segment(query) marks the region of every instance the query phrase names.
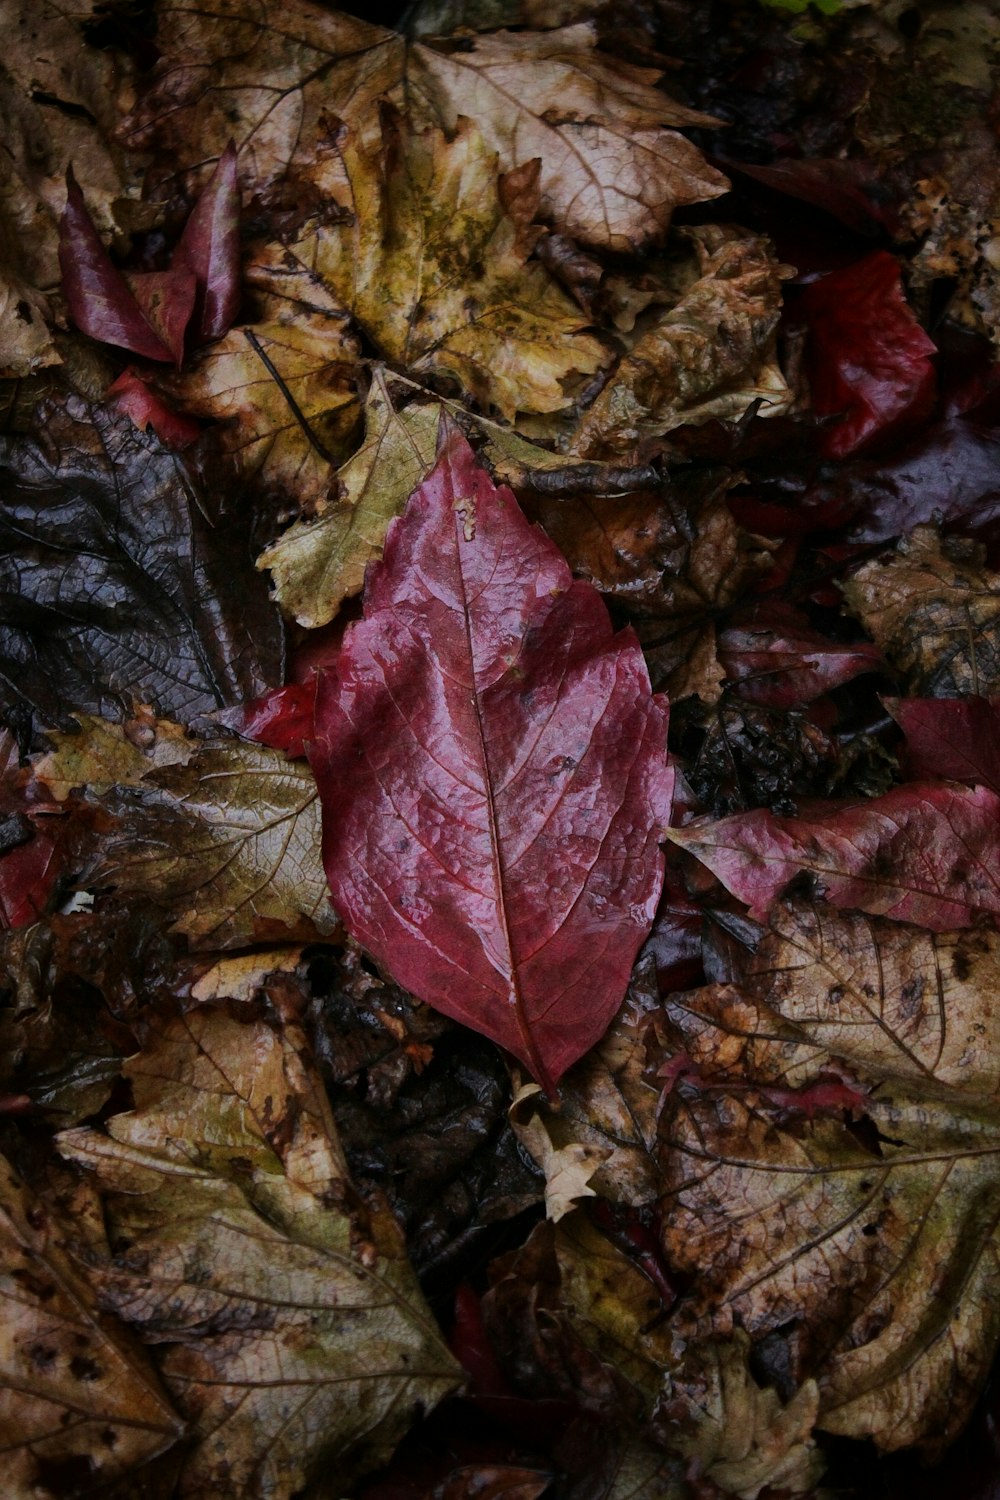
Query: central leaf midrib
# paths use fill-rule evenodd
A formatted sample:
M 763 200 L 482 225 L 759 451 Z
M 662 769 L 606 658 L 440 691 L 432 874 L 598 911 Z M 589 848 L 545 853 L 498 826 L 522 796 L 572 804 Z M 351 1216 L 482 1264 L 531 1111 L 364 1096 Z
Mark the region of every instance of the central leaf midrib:
M 497 905 L 507 957 L 510 993 L 519 1034 L 522 1040 L 528 1064 L 534 1076 L 550 1095 L 554 1092 L 554 1084 L 540 1054 L 530 1027 L 515 961 L 506 905 L 506 873 L 500 840 L 494 797 L 492 768 L 482 716 L 471 628 L 471 614 L 462 557 L 462 539 L 458 528 L 465 525 L 460 515 L 455 513 L 454 529 L 457 560 L 462 602 L 462 611 L 469 659 L 472 703 L 481 755 L 486 803 L 487 823 L 490 840 Z

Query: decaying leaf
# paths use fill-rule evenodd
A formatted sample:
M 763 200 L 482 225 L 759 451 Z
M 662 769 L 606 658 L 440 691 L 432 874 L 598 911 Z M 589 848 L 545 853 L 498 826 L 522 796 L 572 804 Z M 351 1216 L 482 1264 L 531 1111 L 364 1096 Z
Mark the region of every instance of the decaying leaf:
M 401 412 L 395 410 L 381 371 L 375 373 L 365 409 L 365 441 L 357 453 L 337 472 L 340 495 L 337 504 L 312 522 L 297 522 L 260 556 L 257 566 L 271 570 L 276 596 L 283 609 L 305 627 L 316 628 L 332 620 L 346 597 L 361 591 L 367 565 L 381 554 L 386 528 L 432 465 L 441 406 L 437 403 L 410 406 Z
M 933 527 L 921 526 L 898 542 L 895 553 L 869 560 L 851 576 L 843 587 L 847 604 L 898 672 L 911 693 L 932 696 L 952 696 L 965 693 L 989 695 L 1000 691 L 997 637 L 1000 627 L 1000 576 L 985 566 L 985 552 L 980 544 L 960 538 L 941 538 Z
M 894 788 L 879 798 L 827 805 L 813 814 L 781 818 L 762 808 L 716 821 L 700 819 L 669 831 L 669 838 L 703 862 L 761 920 L 792 880 L 808 881 L 817 899 L 923 925 L 937 932 L 968 925 L 980 915 L 1000 913 L 1000 797 L 985 787 L 964 788 L 946 782 L 923 782 Z
M 497 183 L 497 159 L 473 121 L 461 117 L 450 139 L 435 127 L 416 133 L 391 111 L 383 113 L 381 143 L 368 146 L 349 129 L 318 160 L 315 173 L 320 190 L 335 165 L 344 175 L 343 204 L 351 211 L 347 222 L 328 223 L 323 211 L 306 224 L 294 244 L 294 252 L 352 314 L 385 359 L 405 365 L 411 372 L 451 376 L 470 397 L 510 419 L 519 411 L 549 413 L 571 405 L 570 380 L 594 373 L 609 357 L 603 345 L 583 330 L 587 319 L 540 263 L 526 259 L 538 232 L 530 232 L 530 204 L 514 218 L 505 206 Z
M 611 1147 L 572 1141 L 560 1146 L 555 1144 L 546 1119 L 532 1105 L 540 1103 L 541 1089 L 535 1084 L 521 1086 L 513 1098 L 511 1109 L 511 1118 L 517 1137 L 545 1176 L 546 1217 L 556 1223 L 574 1208 L 579 1199 L 597 1196 L 589 1181 L 611 1154 Z
M 333 299 L 320 278 L 300 264 L 291 252 L 271 244 L 256 248 L 242 270 L 246 292 L 254 300 L 255 321 L 232 328 L 225 336 L 201 352 L 188 369 L 164 382 L 165 389 L 186 411 L 221 422 L 220 441 L 241 474 L 308 511 L 327 500 L 335 477 L 334 465 L 344 457 L 359 416 L 357 359 L 359 351 L 343 307 Z
M 157 438 L 139 433 L 128 418 L 72 397 L 46 408 L 45 443 L 0 437 L 0 469 L 4 482 L 0 519 L 4 555 L 0 570 L 0 667 L 4 710 L 33 709 L 43 728 L 61 724 L 72 711 L 120 716 L 123 704 L 153 704 L 158 714 L 182 721 L 258 694 L 281 678 L 281 622 L 252 563 L 241 526 Z
M 472 47 L 415 47 L 408 67 L 411 85 L 429 96 L 438 119 L 450 133 L 460 115 L 476 119 L 489 148 L 498 152 L 504 170 L 536 157 L 540 162 L 541 211 L 565 234 L 585 243 L 616 251 L 638 248 L 665 234 L 675 207 L 716 197 L 728 189 L 726 180 L 687 139 L 667 127 L 715 124 L 712 118 L 676 103 L 655 87 L 656 72 L 609 59 L 597 49 L 594 25 L 583 23 L 553 30 L 499 33 L 478 37 Z
M 146 1339 L 195 1440 L 184 1462 L 177 1493 L 188 1500 L 225 1491 L 258 1500 L 288 1500 L 320 1473 L 341 1488 L 387 1457 L 419 1407 L 432 1405 L 456 1386 L 458 1373 L 423 1302 L 395 1223 L 384 1210 L 355 1208 L 328 1104 L 308 1061 L 304 1037 L 290 1025 L 280 1030 L 204 1009 L 166 1023 L 127 1067 L 136 1107 L 109 1120 L 105 1131 L 77 1129 L 58 1137 L 62 1154 L 93 1172 L 109 1226 L 109 1251 L 88 1253 L 89 1269 L 103 1302 Z
M 179 725 L 157 718 L 148 712 L 138 714 L 125 725 L 90 715 L 75 715 L 78 727 L 72 731 L 49 730 L 46 736 L 54 748 L 32 764 L 32 774 L 35 781 L 59 801 L 65 801 L 74 789 L 87 788 L 92 795 L 100 795 L 116 785 L 136 785 L 151 771 L 168 766 L 186 764 L 196 748 Z
M 624 993 L 633 958 L 652 921 L 663 874 L 657 843 L 668 817 L 672 778 L 665 764 L 666 704 L 650 695 L 646 670 L 634 638 L 614 635 L 603 604 L 591 586 L 575 582 L 554 546 L 522 517 L 509 490 L 496 490 L 458 430 L 443 428 L 438 463 L 387 534 L 384 560 L 368 576 L 364 620 L 347 631 L 335 671 L 320 676 L 312 758 L 324 805 L 324 861 L 334 901 L 353 935 L 410 991 L 508 1047 L 546 1089 L 603 1034 Z
M 996 1224 L 992 1210 L 998 1125 L 996 1043 L 998 935 L 990 929 L 937 935 L 848 913 L 791 905 L 778 912 L 739 986 L 712 986 L 667 1001 L 680 1041 L 697 1064 L 698 1080 L 674 1090 L 664 1121 L 668 1195 L 664 1202 L 664 1244 L 670 1263 L 694 1277 L 675 1316 L 678 1332 L 696 1337 L 740 1323 L 755 1341 L 781 1336 L 787 1368 L 818 1380 L 822 1428 L 872 1438 L 883 1447 L 944 1443 L 962 1424 L 993 1357 L 1000 1330 L 996 1286 Z M 799 1090 L 846 1068 L 870 1088 L 863 1105 L 871 1130 L 852 1131 L 841 1107 L 812 1118 L 767 1102 L 768 1087 Z
M 571 446 L 575 456 L 585 458 L 635 457 L 648 450 L 650 443 L 682 425 L 702 423 L 712 418 L 737 419 L 758 401 L 762 415 L 776 415 L 789 406 L 792 396 L 775 360 L 774 334 L 780 310 L 781 267 L 775 260 L 765 239 L 731 227 L 711 225 L 683 231 L 697 254 L 698 273 L 676 305 L 658 316 L 650 328 L 639 334 L 578 426 Z
M 675 1450 L 697 1463 L 698 1469 L 726 1495 L 753 1500 L 766 1488 L 798 1495 L 810 1490 L 822 1473 L 825 1464 L 812 1436 L 818 1405 L 816 1381 L 807 1379 L 785 1405 L 773 1387 L 760 1387 L 748 1367 L 750 1340 L 739 1328 L 725 1341 L 709 1341 L 687 1352 L 681 1371 L 672 1376 L 658 1415 L 659 1431 Z
M 235 947 L 243 943 L 328 933 L 335 928 L 320 860 L 320 813 L 315 782 L 307 766 L 265 746 L 245 742 L 223 741 L 204 744 L 186 763 L 148 772 L 137 786 L 116 786 L 99 799 L 113 821 L 81 879 L 85 886 L 115 886 L 130 897 L 142 894 L 175 917 L 175 928 L 199 947 Z
M 184 1431 L 142 1349 L 114 1317 L 101 1311 L 93 1290 L 67 1253 L 66 1242 L 73 1230 L 51 1208 L 36 1201 L 7 1160 L 0 1157 L 0 1287 L 4 1309 L 0 1347 L 0 1438 L 4 1454 L 4 1487 L 11 1500 L 55 1499 L 66 1491 L 62 1475 L 86 1475 L 90 1482 L 107 1483 L 133 1470 L 176 1442 Z
M 264 988 L 268 979 L 276 973 L 295 972 L 302 955 L 302 945 L 285 946 L 220 958 L 209 966 L 191 988 L 192 999 L 204 1002 L 225 999 L 249 1002 Z

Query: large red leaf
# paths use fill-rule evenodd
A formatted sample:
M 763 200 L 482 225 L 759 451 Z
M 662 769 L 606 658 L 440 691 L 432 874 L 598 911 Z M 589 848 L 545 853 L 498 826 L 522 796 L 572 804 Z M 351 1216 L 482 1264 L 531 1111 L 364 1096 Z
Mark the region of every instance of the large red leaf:
M 749 906 L 751 915 L 762 920 L 777 897 L 795 877 L 810 877 L 815 895 L 835 904 L 943 931 L 970 925 L 979 913 L 1000 914 L 1000 797 L 990 790 L 931 782 L 909 784 L 867 801 L 841 805 L 813 816 L 779 817 L 762 808 L 716 821 L 700 820 L 670 832 L 670 837 L 703 862 L 732 893 Z
M 368 576 L 363 620 L 346 632 L 336 672 L 321 673 L 311 756 L 324 806 L 324 863 L 336 906 L 355 936 L 413 993 L 508 1048 L 546 1088 L 601 1037 L 624 994 L 633 959 L 653 920 L 664 871 L 658 843 L 668 819 L 672 778 L 666 763 L 667 702 L 652 695 L 642 654 L 631 632 L 614 635 L 605 607 L 593 587 L 573 579 L 557 548 L 522 515 L 510 490 L 494 488 L 460 432 L 443 429 L 437 465 L 388 532 L 383 560 Z

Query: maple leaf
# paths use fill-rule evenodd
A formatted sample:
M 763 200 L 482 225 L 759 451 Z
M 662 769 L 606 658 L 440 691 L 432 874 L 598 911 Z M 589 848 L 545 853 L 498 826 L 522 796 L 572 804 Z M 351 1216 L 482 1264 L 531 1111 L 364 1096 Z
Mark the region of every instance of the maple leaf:
M 45 443 L 0 437 L 0 468 L 6 485 L 0 510 L 0 535 L 4 544 L 0 638 L 4 706 L 10 713 L 27 704 L 44 725 L 59 724 L 72 711 L 120 715 L 123 702 L 153 703 L 159 713 L 183 720 L 256 694 L 281 677 L 281 624 L 242 540 L 240 519 L 221 515 L 217 501 L 157 438 L 140 434 L 129 419 L 70 396 L 45 408 Z
M 508 213 L 497 185 L 497 159 L 472 120 L 460 119 L 451 138 L 435 127 L 416 133 L 392 111 L 385 111 L 379 146 L 364 144 L 350 130 L 327 151 L 347 177 L 341 198 L 350 211 L 350 222 L 329 224 L 323 214 L 306 224 L 291 248 L 356 318 L 384 358 L 404 365 L 413 373 L 450 375 L 472 398 L 512 419 L 518 411 L 554 412 L 571 405 L 570 377 L 592 374 L 607 360 L 609 352 L 584 329 L 586 318 L 540 263 L 527 261 L 535 235 Z M 322 156 L 315 170 L 321 185 L 332 169 Z
M 410 84 L 428 97 L 439 120 L 450 133 L 463 113 L 474 118 L 506 170 L 534 157 L 540 158 L 541 211 L 561 232 L 585 243 L 616 251 L 634 250 L 665 234 L 675 207 L 717 197 L 728 189 L 727 181 L 684 136 L 663 127 L 713 125 L 713 118 L 676 103 L 655 87 L 657 72 L 611 59 L 596 49 L 596 28 L 585 23 L 546 31 L 506 32 L 477 37 L 471 47 L 414 47 L 407 71 Z
M 177 1491 L 189 1500 L 225 1489 L 241 1496 L 288 1500 L 322 1470 L 341 1486 L 388 1456 L 419 1406 L 433 1404 L 456 1386 L 458 1373 L 433 1323 L 405 1257 L 400 1231 L 384 1209 L 349 1209 L 349 1180 L 328 1104 L 309 1064 L 306 1039 L 290 1022 L 279 1029 L 206 1010 L 165 1022 L 126 1067 L 136 1105 L 111 1118 L 105 1130 L 65 1131 L 57 1140 L 63 1155 L 94 1172 L 109 1230 L 109 1246 L 87 1252 L 88 1272 L 104 1304 L 152 1342 L 165 1383 L 193 1429 L 194 1445 L 185 1457 Z
M 412 405 L 400 413 L 395 410 L 381 371 L 375 372 L 365 409 L 365 440 L 360 450 L 338 471 L 339 503 L 314 521 L 295 523 L 258 558 L 258 566 L 272 571 L 275 596 L 285 611 L 306 627 L 320 627 L 334 618 L 345 598 L 362 590 L 367 564 L 381 555 L 386 530 L 393 516 L 400 512 L 412 491 L 433 465 L 440 404 Z
M 995 1307 L 995 1225 L 980 1207 L 992 1194 L 997 1123 L 995 1035 L 990 1019 L 996 994 L 997 936 L 992 930 L 937 935 L 853 914 L 789 904 L 777 913 L 738 987 L 716 985 L 667 1001 L 677 1032 L 718 1087 L 681 1086 L 664 1117 L 664 1244 L 671 1264 L 694 1274 L 690 1289 L 674 1314 L 681 1337 L 701 1337 L 739 1322 L 757 1342 L 783 1326 L 786 1365 L 814 1373 L 820 1390 L 819 1426 L 893 1448 L 917 1442 L 943 1444 L 960 1426 L 989 1367 L 1000 1331 Z M 801 1116 L 785 1121 L 766 1100 L 769 1086 L 801 1088 L 843 1064 L 872 1085 L 864 1103 L 871 1133 L 849 1129 L 840 1111 L 804 1123 Z
M 915 427 L 929 415 L 935 394 L 935 372 L 930 360 L 937 348 L 921 328 L 904 298 L 898 261 L 886 251 L 877 251 L 852 266 L 831 273 L 806 287 L 796 306 L 809 327 L 807 359 L 813 405 L 818 414 L 841 418 L 822 432 L 823 451 L 832 457 L 845 457 L 897 433 L 902 426 Z
M 872 559 L 854 572 L 844 585 L 845 601 L 913 693 L 937 696 L 971 693 L 988 695 L 1000 691 L 997 638 L 1000 627 L 1000 575 L 986 567 L 982 544 L 958 538 L 940 538 L 935 528 L 922 525 L 897 544 L 896 553 Z
M 664 761 L 666 705 L 650 696 L 646 671 L 634 639 L 614 636 L 602 603 L 588 585 L 573 582 L 557 550 L 522 518 L 509 491 L 495 489 L 458 432 L 444 429 L 437 465 L 388 532 L 384 560 L 372 570 L 365 595 L 365 621 L 348 630 L 335 672 L 320 677 L 312 759 L 324 806 L 324 859 L 334 903 L 357 938 L 411 991 L 509 1048 L 547 1089 L 601 1036 L 621 1000 L 635 953 L 652 920 L 663 874 L 656 840 L 668 816 L 671 780 Z
M 176 1441 L 183 1429 L 141 1348 L 112 1316 L 102 1313 L 93 1290 L 67 1253 L 66 1242 L 72 1231 L 53 1208 L 39 1203 L 5 1158 L 0 1158 L 0 1281 L 4 1310 L 4 1331 L 0 1349 L 0 1437 L 4 1450 L 4 1484 L 11 1499 L 66 1494 L 61 1476 L 84 1472 L 92 1482 L 107 1483 L 134 1469 Z
M 219 441 L 242 477 L 251 478 L 266 489 L 294 498 L 305 512 L 326 501 L 334 482 L 334 465 L 344 456 L 359 415 L 357 362 L 359 350 L 343 307 L 332 297 L 318 276 L 299 263 L 290 251 L 268 244 L 255 247 L 243 269 L 244 284 L 254 303 L 255 321 L 235 328 L 195 357 L 187 369 L 163 382 L 163 386 L 185 411 L 220 421 Z
M 1000 913 L 1000 884 L 997 861 L 1000 850 L 1000 798 L 986 787 L 965 788 L 938 781 L 896 787 L 879 798 L 828 805 L 815 813 L 781 818 L 762 808 L 715 821 L 700 819 L 669 831 L 669 838 L 703 862 L 760 919 L 779 896 L 796 876 L 810 879 L 817 896 L 837 905 L 917 923 L 939 931 L 971 924 L 980 913 Z
M 786 410 L 792 396 L 774 359 L 774 333 L 780 311 L 780 284 L 784 269 L 775 262 L 765 239 L 731 227 L 710 225 L 682 231 L 697 255 L 698 272 L 675 305 L 659 316 L 649 329 L 640 333 L 580 422 L 571 446 L 577 458 L 633 455 L 681 425 L 704 422 L 714 417 L 739 418 L 757 401 L 766 416 Z
M 136 786 L 118 785 L 100 796 L 101 805 L 113 816 L 112 826 L 94 845 L 92 858 L 80 880 L 83 887 L 110 885 L 146 896 L 175 917 L 175 927 L 199 947 L 231 947 L 268 938 L 309 937 L 334 930 L 320 858 L 320 815 L 315 784 L 308 767 L 264 746 L 243 742 L 204 742 L 185 763 L 147 769 Z

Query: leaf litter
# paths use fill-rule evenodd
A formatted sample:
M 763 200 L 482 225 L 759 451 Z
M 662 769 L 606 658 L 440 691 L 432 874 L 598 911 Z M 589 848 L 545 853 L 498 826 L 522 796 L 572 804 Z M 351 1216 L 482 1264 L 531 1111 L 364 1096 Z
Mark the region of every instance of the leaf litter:
M 0 87 L 7 149 L 0 164 L 0 714 L 0 1121 L 3 1320 L 0 1427 L 12 1500 L 232 1495 L 235 1500 L 586 1500 L 910 1496 L 995 1490 L 998 803 L 997 570 L 996 22 L 984 5 L 561 4 L 429 0 L 374 22 L 299 0 L 272 15 L 238 0 L 192 9 L 160 0 L 143 7 L 12 7 Z

